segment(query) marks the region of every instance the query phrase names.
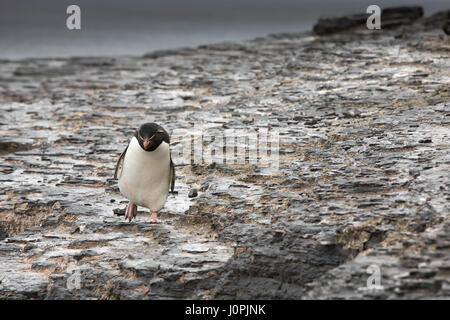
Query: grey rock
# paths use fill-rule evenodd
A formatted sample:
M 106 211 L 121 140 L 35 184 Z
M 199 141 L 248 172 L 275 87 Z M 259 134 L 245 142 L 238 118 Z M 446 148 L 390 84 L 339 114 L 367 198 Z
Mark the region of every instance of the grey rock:
M 142 57 L 112 57 L 0 61 L 0 155 L 0 299 L 406 299 L 447 298 L 449 294 L 449 182 L 448 168 L 449 140 L 448 41 L 441 28 L 447 12 L 420 19 L 420 9 L 384 11 L 389 24 L 376 34 L 357 28 L 322 38 L 310 33 L 282 33 L 236 43 L 222 43 L 150 53 Z M 274 168 L 251 164 L 209 162 L 192 164 L 173 153 L 177 176 L 176 193 L 170 195 L 160 215 L 162 225 L 147 224 L 149 211 L 140 207 L 136 221 L 129 223 L 122 218 L 128 201 L 120 194 L 113 176 L 115 162 L 135 129 L 130 123 L 142 122 L 146 114 L 149 121 L 161 122 L 170 131 L 190 128 L 194 122 L 208 136 L 218 137 L 226 129 L 244 130 L 267 128 L 280 134 L 279 166 Z M 368 267 L 379 266 L 382 288 L 367 288 Z M 362 16 L 347 18 L 347 26 L 362 23 Z M 205 146 L 214 146 L 218 141 L 204 139 Z M 195 194 L 194 185 L 202 192 L 191 198 L 185 195 Z M 173 143 L 174 151 L 182 145 Z
M 197 189 L 194 188 L 190 190 L 188 196 L 190 198 L 192 198 L 197 197 L 198 193 Z

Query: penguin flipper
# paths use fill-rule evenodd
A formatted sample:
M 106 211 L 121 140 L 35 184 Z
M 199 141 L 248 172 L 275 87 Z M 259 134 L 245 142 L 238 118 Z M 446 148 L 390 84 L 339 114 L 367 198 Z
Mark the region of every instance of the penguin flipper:
M 127 146 L 120 156 L 117 162 L 114 174 L 114 179 L 118 179 L 118 177 L 117 175 L 120 167 L 123 167 L 123 163 L 126 152 L 128 148 L 128 146 Z M 120 174 L 121 176 L 121 171 Z
M 170 159 L 170 192 L 172 193 L 174 192 L 175 182 L 175 167 L 171 158 Z

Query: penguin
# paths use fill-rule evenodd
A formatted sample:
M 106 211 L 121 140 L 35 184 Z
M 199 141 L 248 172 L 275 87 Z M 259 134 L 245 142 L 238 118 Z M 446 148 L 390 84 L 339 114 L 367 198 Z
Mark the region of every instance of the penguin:
M 114 179 L 118 179 L 118 183 L 121 194 L 129 200 L 126 210 L 125 218 L 130 221 L 137 216 L 137 207 L 140 206 L 150 209 L 151 214 L 148 223 L 160 223 L 158 216 L 158 212 L 162 209 L 168 197 L 169 189 L 173 192 L 175 185 L 175 168 L 171 158 L 169 136 L 166 130 L 156 123 L 144 123 L 135 132 L 129 143 L 118 159 L 115 170 Z

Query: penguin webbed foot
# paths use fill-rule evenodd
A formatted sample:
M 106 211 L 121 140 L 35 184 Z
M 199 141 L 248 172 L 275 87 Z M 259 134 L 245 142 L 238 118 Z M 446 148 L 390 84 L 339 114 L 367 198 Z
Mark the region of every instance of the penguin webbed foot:
M 127 207 L 125 215 L 125 220 L 128 219 L 130 223 L 134 217 L 135 218 L 137 214 L 137 205 L 134 204 L 130 202 Z
M 150 217 L 148 221 L 148 223 L 154 224 L 158 224 L 162 222 L 159 219 L 157 215 L 157 212 L 152 212 Z

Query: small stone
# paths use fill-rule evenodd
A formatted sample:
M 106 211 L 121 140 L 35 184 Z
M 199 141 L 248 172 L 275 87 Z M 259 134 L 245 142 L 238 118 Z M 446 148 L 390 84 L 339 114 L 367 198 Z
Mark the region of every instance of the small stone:
M 113 213 L 116 215 L 120 216 L 124 216 L 125 214 L 126 209 L 125 211 L 125 209 L 117 208 L 115 209 L 113 209 Z
M 217 164 L 216 162 L 212 162 L 210 165 L 209 164 L 207 168 L 210 169 L 215 169 Z
M 198 194 L 198 193 L 197 189 L 194 188 L 190 190 L 188 196 L 189 198 L 193 198 L 197 196 Z

